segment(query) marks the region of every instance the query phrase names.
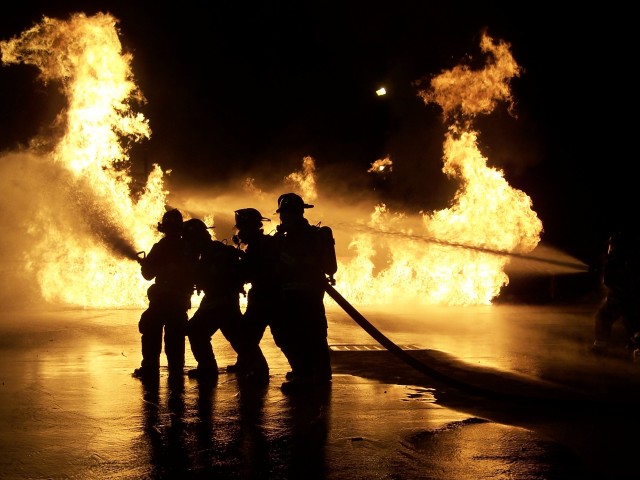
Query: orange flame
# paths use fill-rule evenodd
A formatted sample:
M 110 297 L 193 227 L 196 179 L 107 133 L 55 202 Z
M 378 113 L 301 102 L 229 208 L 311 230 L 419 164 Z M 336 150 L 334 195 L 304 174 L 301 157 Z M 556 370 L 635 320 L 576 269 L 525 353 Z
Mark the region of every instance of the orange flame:
M 43 152 L 43 161 L 59 166 L 58 178 L 50 179 L 59 183 L 62 197 L 55 202 L 44 200 L 30 226 L 29 232 L 36 244 L 26 255 L 27 269 L 35 273 L 45 300 L 89 307 L 141 306 L 145 304 L 145 293 L 148 283 L 141 278 L 135 256 L 138 246 L 149 248 L 159 238 L 155 226 L 165 210 L 166 194 L 162 169 L 155 165 L 144 188 L 137 196 L 132 193 L 128 154 L 124 140 L 138 141 L 150 137 L 149 125 L 144 116 L 131 110 L 130 101 L 144 101 L 132 78 L 131 55 L 123 54 L 114 18 L 104 13 L 89 17 L 83 14 L 75 14 L 66 22 L 44 17 L 42 21 L 19 36 L 0 44 L 4 64 L 23 63 L 38 66 L 42 82 L 58 81 L 68 101 L 66 110 L 60 113 L 57 122 L 62 133 L 54 147 L 47 147 L 43 139 L 35 139 L 30 146 Z
M 367 172 L 374 173 L 387 172 L 391 172 L 393 169 L 393 163 L 388 156 L 377 160 L 371 164 L 371 168 L 367 170 Z
M 38 67 L 43 81 L 59 80 L 69 105 L 58 117 L 57 126 L 62 132 L 51 147 L 44 137 L 33 140 L 31 148 L 44 153 L 32 159 L 44 168 L 42 182 L 56 185 L 52 199 L 42 194 L 36 216 L 27 229 L 36 244 L 26 255 L 28 271 L 35 273 L 45 300 L 87 307 L 140 307 L 146 305 L 145 291 L 149 283 L 143 280 L 134 256 L 138 246 L 148 249 L 160 238 L 155 225 L 165 211 L 167 193 L 164 186 L 164 172 L 156 164 L 140 192 L 133 193 L 128 152 L 124 145 L 151 137 L 147 119 L 132 111 L 130 103 L 145 101 L 132 79 L 131 56 L 122 52 L 114 17 L 106 14 L 74 14 L 67 23 L 47 18 L 18 37 L 0 44 L 3 63 L 26 63 Z M 432 79 L 429 88 L 418 93 L 426 103 L 434 102 L 443 108 L 444 120 L 454 119 L 444 140 L 444 173 L 461 184 L 448 209 L 414 214 L 389 211 L 384 204 L 374 206 L 369 218 L 349 225 L 348 255 L 340 257 L 337 288 L 354 303 L 377 305 L 412 303 L 451 305 L 489 305 L 509 279 L 503 271 L 509 258 L 489 251 L 528 253 L 539 243 L 542 226 L 526 194 L 510 187 L 499 170 L 489 168 L 477 145 L 478 134 L 470 126 L 472 117 L 479 113 L 490 113 L 500 101 L 512 101 L 508 81 L 520 72 L 505 43 L 494 44 L 490 37 L 483 35 L 480 48 L 490 57 L 486 68 L 475 72 L 461 65 Z M 304 157 L 302 171 L 289 174 L 284 180 L 307 201 L 316 201 L 315 163 L 312 157 Z M 261 209 L 265 194 L 248 178 L 244 186 Z M 393 162 L 388 157 L 379 163 L 390 169 Z M 245 207 L 233 199 L 233 209 Z M 334 225 L 330 214 L 326 223 Z M 209 225 L 213 217 L 203 217 Z M 458 248 L 459 243 L 473 248 Z
M 449 209 L 422 214 L 422 236 L 435 240 L 429 244 L 416 239 L 415 230 L 405 213 L 391 213 L 384 204 L 376 207 L 366 226 L 378 232 L 395 232 L 393 239 L 362 233 L 353 238 L 350 247 L 357 254 L 348 263 L 340 266 L 338 288 L 354 301 L 371 305 L 398 304 L 404 301 L 425 304 L 456 305 L 474 305 L 489 304 L 509 282 L 504 270 L 509 257 L 487 253 L 484 248 L 492 251 L 527 253 L 533 250 L 540 240 L 543 225 L 532 209 L 532 202 L 526 194 L 509 186 L 500 170 L 489 168 L 477 145 L 477 133 L 470 129 L 470 118 L 479 113 L 490 113 L 500 100 L 511 100 L 508 81 L 520 72 L 505 43 L 494 44 L 491 38 L 485 34 L 481 41 L 481 50 L 491 56 L 485 69 L 475 72 L 464 66 L 458 66 L 432 79 L 429 90 L 419 92 L 425 103 L 434 102 L 441 106 L 446 120 L 458 114 L 460 118 L 451 125 L 444 141 L 444 173 L 461 183 Z M 460 248 L 446 243 L 461 244 L 484 249 Z
M 292 173 L 285 177 L 285 181 L 296 188 L 301 196 L 308 201 L 312 202 L 316 200 L 318 196 L 316 187 L 315 176 L 314 176 L 316 168 L 314 159 L 309 156 L 303 157 L 302 171 Z

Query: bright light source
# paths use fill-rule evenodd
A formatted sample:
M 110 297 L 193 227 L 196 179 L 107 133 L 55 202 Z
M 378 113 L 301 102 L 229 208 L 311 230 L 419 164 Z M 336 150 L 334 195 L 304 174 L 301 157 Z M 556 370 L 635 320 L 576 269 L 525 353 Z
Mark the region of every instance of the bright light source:
M 378 96 L 382 96 L 386 94 L 386 90 L 383 86 L 376 91 L 376 93 Z

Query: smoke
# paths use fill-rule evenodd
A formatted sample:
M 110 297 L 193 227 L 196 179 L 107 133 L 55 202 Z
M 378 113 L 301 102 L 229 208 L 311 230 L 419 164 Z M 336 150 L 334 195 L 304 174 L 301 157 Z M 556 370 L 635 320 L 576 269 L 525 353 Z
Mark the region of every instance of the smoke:
M 354 232 L 353 228 L 359 218 L 364 223 L 371 214 L 374 198 L 370 192 L 357 189 L 351 192 L 343 191 L 337 182 L 332 187 L 321 185 L 318 189 L 318 196 L 312 200 L 304 196 L 302 192 L 288 183 L 283 173 L 281 183 L 275 184 L 245 177 L 233 179 L 227 184 L 204 187 L 200 186 L 191 186 L 187 184 L 173 184 L 169 197 L 170 203 L 180 209 L 186 217 L 212 218 L 215 228 L 213 235 L 220 240 L 229 240 L 234 233 L 234 211 L 243 208 L 256 208 L 265 217 L 272 221 L 263 223 L 264 233 L 273 233 L 279 223 L 279 217 L 276 213 L 278 197 L 283 193 L 294 192 L 301 194 L 304 200 L 314 204 L 314 208 L 305 210 L 305 216 L 311 224 L 327 225 L 333 229 L 336 242 L 336 252 L 339 258 L 346 258 L 354 254 L 348 249 Z
M 70 172 L 44 155 L 37 154 L 32 151 L 19 151 L 4 154 L 0 158 L 0 219 L 5 228 L 0 240 L 0 283 L 3 287 L 1 299 L 5 308 L 42 301 L 38 284 L 38 274 L 45 263 L 54 261 L 53 257 L 41 249 L 43 242 L 54 232 L 58 232 L 57 238 L 47 240 L 47 246 L 59 242 L 62 251 L 62 244 L 72 239 L 88 244 L 101 245 L 118 257 L 136 260 L 137 256 L 130 236 L 118 224 L 105 203 L 83 181 L 74 179 Z M 60 264 L 61 269 L 70 267 Z
M 15 152 L 0 156 L 0 219 L 4 231 L 0 239 L 0 270 L 1 300 L 5 307 L 19 306 L 26 303 L 31 304 L 41 301 L 37 281 L 29 271 L 30 262 L 29 254 L 37 243 L 37 218 L 40 212 L 49 211 L 52 204 L 57 202 L 56 198 L 61 195 L 55 180 L 60 172 L 31 152 Z

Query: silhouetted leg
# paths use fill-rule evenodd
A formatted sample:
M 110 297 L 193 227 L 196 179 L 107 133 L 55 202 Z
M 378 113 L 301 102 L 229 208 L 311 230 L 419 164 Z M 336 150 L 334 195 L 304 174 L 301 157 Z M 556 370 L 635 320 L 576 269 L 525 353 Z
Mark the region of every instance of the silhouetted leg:
M 606 344 L 611 341 L 612 328 L 615 321 L 623 314 L 622 303 L 614 297 L 608 297 L 599 308 L 595 315 L 594 334 L 596 343 Z
M 243 317 L 239 309 L 232 308 L 228 311 L 224 321 L 221 326 L 221 331 L 238 355 L 236 363 L 232 370 L 242 374 L 268 375 L 269 370 L 267 361 L 259 345 L 264 329 L 259 327 L 259 325 L 251 320 L 251 316 L 247 317 Z
M 165 326 L 165 353 L 167 358 L 169 371 L 183 371 L 185 359 L 185 340 L 188 316 L 186 312 L 178 310 L 174 313 L 168 319 Z
M 215 320 L 211 318 L 212 311 L 206 308 L 201 307 L 195 313 L 192 318 L 188 321 L 187 328 L 187 333 L 189 340 L 191 350 L 198 365 L 198 370 L 202 371 L 215 372 L 217 373 L 218 367 L 211 343 L 211 338 L 218 328 Z
M 162 349 L 162 340 L 163 324 L 161 314 L 157 309 L 151 307 L 141 314 L 141 318 L 138 325 L 139 331 L 142 335 L 141 339 L 142 357 L 141 367 L 148 369 L 158 369 L 160 364 L 160 357 Z
M 295 362 L 294 358 L 294 354 L 291 350 L 290 345 L 292 345 L 291 336 L 286 327 L 287 323 L 284 318 L 282 311 L 276 316 L 272 317 L 272 320 L 270 324 L 270 329 L 275 345 L 279 348 L 289 364 L 292 373 L 294 370 L 294 366 Z M 289 377 L 293 373 L 287 374 Z

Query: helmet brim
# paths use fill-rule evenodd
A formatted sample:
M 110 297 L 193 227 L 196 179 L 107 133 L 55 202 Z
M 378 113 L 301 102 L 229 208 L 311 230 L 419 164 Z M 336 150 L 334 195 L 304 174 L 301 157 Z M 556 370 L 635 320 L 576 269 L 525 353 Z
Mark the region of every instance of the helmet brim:
M 296 211 L 300 209 L 300 208 L 305 209 L 314 208 L 314 205 L 304 203 L 302 206 L 289 206 L 278 208 L 275 213 L 278 213 L 290 211 Z

